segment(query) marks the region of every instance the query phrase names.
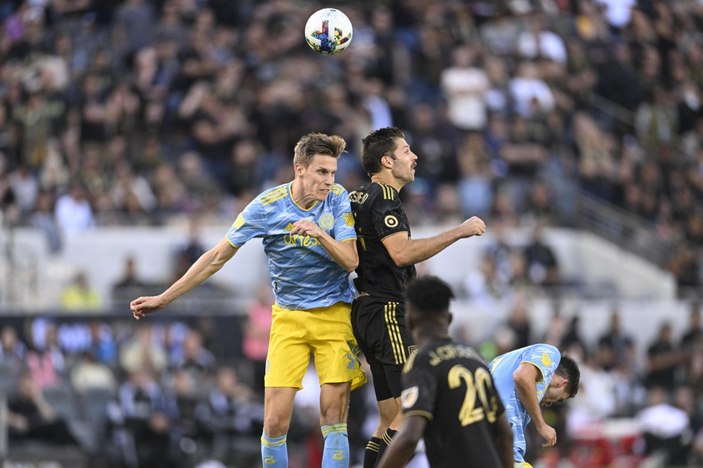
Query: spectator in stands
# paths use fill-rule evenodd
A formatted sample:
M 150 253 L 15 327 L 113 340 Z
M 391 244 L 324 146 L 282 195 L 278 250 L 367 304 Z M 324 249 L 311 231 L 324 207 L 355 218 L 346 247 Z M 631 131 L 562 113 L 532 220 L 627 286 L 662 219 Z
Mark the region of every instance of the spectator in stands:
M 78 182 L 73 182 L 69 188 L 68 192 L 60 196 L 57 201 L 55 211 L 55 216 L 58 224 L 63 234 L 68 236 L 72 236 L 85 231 L 95 226 L 95 222 L 92 208 L 88 199 L 88 194 L 84 187 Z
M 611 309 L 608 328 L 598 339 L 597 344 L 601 352 L 601 365 L 604 369 L 609 371 L 619 367 L 627 367 L 631 368 L 635 367 L 636 355 L 635 342 L 633 338 L 622 329 L 620 314 L 619 310 L 615 307 Z
M 135 373 L 138 371 L 149 372 L 158 374 L 166 369 L 168 361 L 168 357 L 163 345 L 155 340 L 152 332 L 153 328 L 151 324 L 141 324 L 135 328 L 133 338 L 121 346 L 119 352 L 119 363 L 121 368 L 128 373 Z
M 264 378 L 269 341 L 269 337 L 272 319 L 270 311 L 274 300 L 268 282 L 265 282 L 256 288 L 256 293 L 252 301 L 247 308 L 247 319 L 244 331 L 244 336 L 242 350 L 247 362 L 251 364 L 253 371 L 253 388 L 262 393 L 264 386 Z
M 204 456 L 207 451 L 205 445 L 205 432 L 198 417 L 198 406 L 200 405 L 203 382 L 196 380 L 193 375 L 185 370 L 178 370 L 169 377 L 168 398 L 172 407 L 172 424 L 171 428 L 172 450 L 176 459 L 189 464 Z
M 685 350 L 679 349 L 674 345 L 672 327 L 670 323 L 666 321 L 660 324 L 657 336 L 653 342 L 648 345 L 647 352 L 647 366 L 645 378 L 645 384 L 648 388 L 657 387 L 671 393 L 679 381 L 681 367 L 687 358 L 689 353 Z
M 41 389 L 60 386 L 63 382 L 64 373 L 67 367 L 65 357 L 58 340 L 58 328 L 56 324 L 49 323 L 45 329 L 45 336 L 40 343 L 34 343 L 27 352 L 26 361 L 27 370 L 37 386 Z
M 217 460 L 231 460 L 236 454 L 242 440 L 260 434 L 263 427 L 263 406 L 253 390 L 248 386 L 239 381 L 235 368 L 224 366 L 218 369 L 214 386 L 208 393 L 207 398 L 198 409 L 198 416 L 201 424 L 212 436 L 213 444 L 211 453 Z M 253 450 L 254 459 L 259 458 L 259 443 L 248 446 L 248 450 Z
M 441 86 L 448 105 L 449 122 L 459 131 L 471 131 L 482 132 L 487 123 L 486 94 L 489 88 L 489 80 L 486 74 L 477 62 L 479 47 L 466 44 L 455 48 L 452 52 L 451 66 L 442 71 L 441 78 Z
M 657 386 L 653 386 L 648 390 L 646 407 L 637 413 L 636 418 L 644 435 L 645 447 L 645 453 L 656 465 L 667 466 L 681 466 L 686 464 L 690 447 L 687 440 L 690 436 L 690 419 L 686 412 L 672 404 L 667 390 Z
M 85 347 L 85 351 L 89 352 L 97 361 L 106 365 L 111 368 L 117 363 L 118 350 L 111 324 L 97 320 L 90 320 L 87 325 L 88 337 Z
M 41 389 L 34 381 L 33 377 L 27 373 L 23 373 L 19 380 L 17 394 L 9 398 L 7 405 L 8 413 L 8 432 L 10 440 L 14 442 L 25 441 L 39 441 L 62 445 L 79 445 L 78 441 L 69 428 L 66 421 L 57 415 L 56 411 L 44 396 Z
M 30 217 L 30 225 L 34 228 L 39 230 L 45 234 L 50 253 L 55 254 L 59 254 L 63 246 L 62 234 L 56 221 L 53 214 L 54 208 L 54 196 L 52 192 L 48 191 L 42 191 L 37 196 L 34 207 L 34 210 Z
M 99 293 L 94 287 L 90 285 L 86 271 L 78 271 L 74 276 L 72 280 L 64 289 L 61 293 L 61 305 L 65 310 L 74 312 L 85 311 L 97 311 L 101 310 L 102 304 L 102 299 Z
M 110 425 L 110 431 L 113 442 L 121 449 L 119 455 L 119 463 L 132 467 L 148 466 L 153 467 L 167 467 L 172 465 L 169 453 L 170 443 L 170 415 L 165 394 L 155 379 L 152 372 L 143 368 L 128 372 L 128 380 L 120 385 L 116 398 L 108 407 L 108 414 Z
M 16 368 L 17 372 L 23 366 L 26 358 L 27 350 L 26 344 L 21 341 L 14 326 L 10 325 L 5 325 L 0 332 L 0 361 L 4 364 L 9 365 Z
M 144 290 L 150 285 L 141 278 L 138 271 L 136 258 L 132 255 L 127 255 L 124 260 L 123 273 L 112 286 L 112 299 L 119 302 L 118 307 L 126 306 L 125 301 L 129 302 L 129 298 L 135 295 L 142 294 Z
M 202 334 L 197 330 L 190 329 L 186 335 L 183 344 L 182 353 L 172 356 L 170 364 L 173 369 L 183 370 L 190 372 L 198 379 L 204 379 L 213 371 L 216 364 L 215 358 L 211 352 L 204 346 Z
M 533 228 L 531 241 L 524 250 L 529 276 L 533 284 L 547 288 L 558 286 L 561 284 L 561 278 L 558 260 L 552 248 L 544 242 L 543 235 L 543 228 L 540 224 Z
M 104 363 L 97 360 L 93 351 L 87 350 L 81 354 L 71 367 L 69 376 L 71 385 L 73 389 L 80 393 L 84 393 L 94 389 L 98 389 L 110 391 L 117 389 L 117 380 L 110 367 Z

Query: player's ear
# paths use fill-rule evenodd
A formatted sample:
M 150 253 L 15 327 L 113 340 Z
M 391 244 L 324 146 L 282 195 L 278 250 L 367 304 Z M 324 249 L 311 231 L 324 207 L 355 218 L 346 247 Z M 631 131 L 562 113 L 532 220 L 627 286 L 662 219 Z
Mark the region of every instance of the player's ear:
M 303 164 L 297 163 L 294 166 L 295 177 L 296 176 L 301 176 L 304 170 Z
M 386 168 L 390 168 L 392 166 L 392 162 L 391 162 L 393 159 L 390 154 L 385 154 L 381 157 L 380 161 L 382 166 Z

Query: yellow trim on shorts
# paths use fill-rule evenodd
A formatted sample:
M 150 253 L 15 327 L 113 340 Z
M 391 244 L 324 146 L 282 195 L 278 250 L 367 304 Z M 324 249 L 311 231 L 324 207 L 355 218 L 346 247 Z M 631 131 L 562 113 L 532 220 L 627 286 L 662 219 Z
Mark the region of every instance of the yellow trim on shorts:
M 402 338 L 397 320 L 397 302 L 389 302 L 384 305 L 384 317 L 389 337 L 391 342 L 395 364 L 401 364 L 405 363 L 407 358 Z

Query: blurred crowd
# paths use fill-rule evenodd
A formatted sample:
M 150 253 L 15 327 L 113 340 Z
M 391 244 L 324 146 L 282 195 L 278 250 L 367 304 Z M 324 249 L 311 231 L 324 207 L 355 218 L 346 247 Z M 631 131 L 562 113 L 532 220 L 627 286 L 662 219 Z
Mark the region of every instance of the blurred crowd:
M 263 408 L 263 377 L 270 325 L 271 293 L 263 286 L 243 316 L 162 316 L 141 324 L 120 316 L 18 317 L 0 329 L 0 393 L 7 398 L 8 432 L 12 450 L 42 447 L 72 447 L 95 467 L 195 467 L 207 462 L 246 467 L 259 464 Z M 636 466 L 645 459 L 654 460 L 660 466 L 700 466 L 703 461 L 703 312 L 700 303 L 690 302 L 688 324 L 675 334 L 671 323 L 663 319 L 653 339 L 644 344 L 623 324 L 619 308 L 613 306 L 607 324 L 586 340 L 579 315 L 556 311 L 544 332 L 537 332 L 529 301 L 515 299 L 507 315 L 487 337 L 456 338 L 477 348 L 488 361 L 503 352 L 537 342 L 554 344 L 580 362 L 582 384 L 577 396 L 566 404 L 545 409 L 545 418 L 559 429 L 559 445 L 553 449 L 542 449 L 534 442 L 527 458 L 555 466 L 568 459 L 576 466 Z M 294 420 L 289 435 L 292 467 L 319 466 L 321 443 L 318 408 L 319 390 L 312 366 L 295 401 Z M 369 385 L 352 394 L 349 428 L 353 464 L 360 462 L 367 438 L 377 423 L 373 388 Z M 617 434 L 606 429 L 620 421 Z
M 60 251 L 64 237 L 103 225 L 157 225 L 191 214 L 228 219 L 264 187 L 289 179 L 292 149 L 299 136 L 311 130 L 341 134 L 349 143 L 349 154 L 340 160 L 339 182 L 353 188 L 364 177 L 358 161 L 359 141 L 370 130 L 391 124 L 402 128 L 420 159 L 416 179 L 403 196 L 413 223 L 436 223 L 473 214 L 515 225 L 536 220 L 558 225 L 573 225 L 577 198 L 587 193 L 624 210 L 665 241 L 677 241 L 667 265 L 684 289 L 701 285 L 700 258 L 703 241 L 703 121 L 701 111 L 703 6 L 700 2 L 652 0 L 530 0 L 429 2 L 409 0 L 335 2 L 354 22 L 353 46 L 334 58 L 318 56 L 301 40 L 305 19 L 320 5 L 314 2 L 195 0 L 1 0 L 0 9 L 0 205 L 4 226 L 29 225 L 45 232 L 52 251 Z

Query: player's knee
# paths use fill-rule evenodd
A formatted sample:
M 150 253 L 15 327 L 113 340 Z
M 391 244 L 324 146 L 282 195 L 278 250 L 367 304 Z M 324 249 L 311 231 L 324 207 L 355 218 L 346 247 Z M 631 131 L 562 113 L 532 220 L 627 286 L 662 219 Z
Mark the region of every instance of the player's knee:
M 287 434 L 290 424 L 290 418 L 274 413 L 265 415 L 264 420 L 264 432 L 267 436 L 272 437 L 279 437 L 283 435 Z

